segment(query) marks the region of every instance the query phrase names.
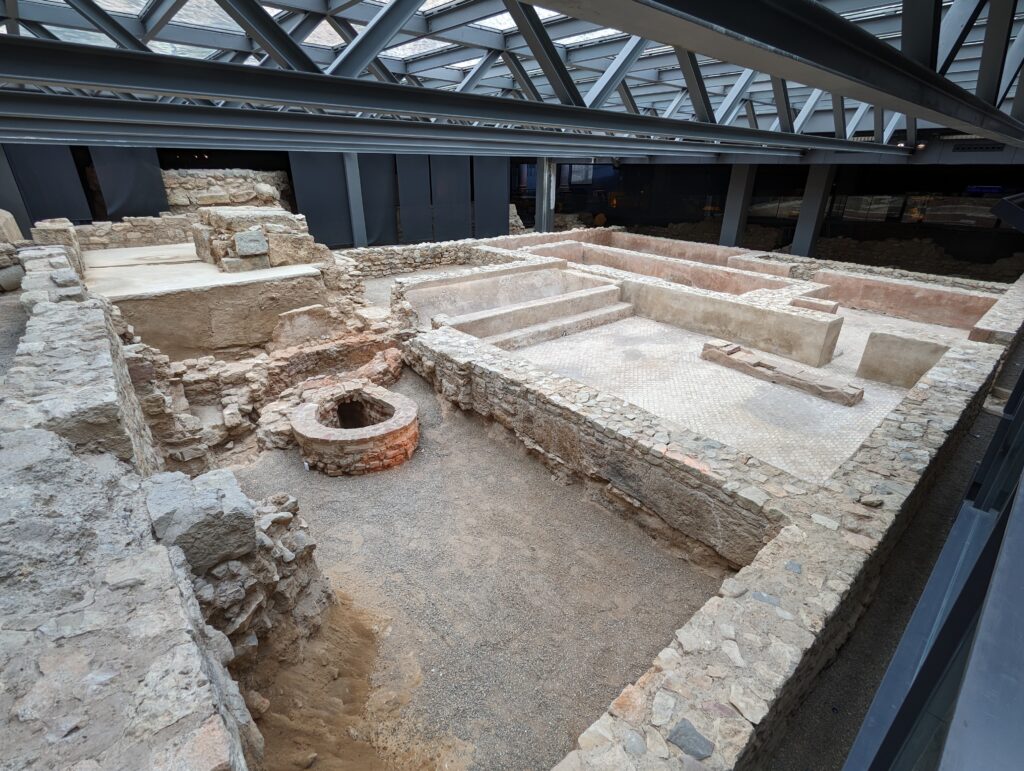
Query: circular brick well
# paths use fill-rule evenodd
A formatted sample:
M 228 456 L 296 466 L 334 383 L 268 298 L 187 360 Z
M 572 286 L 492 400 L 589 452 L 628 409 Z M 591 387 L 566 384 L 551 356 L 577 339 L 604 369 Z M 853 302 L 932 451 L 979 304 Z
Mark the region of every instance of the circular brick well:
M 411 457 L 417 446 L 419 436 L 416 404 L 410 399 L 366 382 L 350 382 L 319 396 L 318 402 L 299 405 L 291 416 L 292 429 L 304 459 L 311 467 L 331 476 L 364 474 L 382 470 L 402 463 Z

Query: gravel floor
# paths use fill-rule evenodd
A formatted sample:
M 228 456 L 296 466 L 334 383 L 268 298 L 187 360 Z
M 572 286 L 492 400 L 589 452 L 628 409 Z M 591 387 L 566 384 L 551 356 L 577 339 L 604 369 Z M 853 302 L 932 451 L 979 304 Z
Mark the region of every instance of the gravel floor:
M 408 372 L 394 389 L 418 401 L 422 440 L 414 458 L 401 467 L 366 477 L 332 479 L 304 470 L 297 451 L 272 451 L 236 473 L 248 495 L 257 499 L 280 489 L 296 493 L 320 547 L 317 559 L 339 589 L 385 619 L 376 684 L 384 698 L 409 701 L 402 714 L 425 740 L 457 739 L 472 757 L 467 767 L 492 771 L 547 770 L 573 748 L 576 736 L 600 714 L 624 685 L 636 679 L 694 611 L 716 591 L 721 580 L 671 555 L 635 526 L 586 499 L 581 488 L 554 481 L 542 465 L 495 427 L 442 403 L 419 377 Z
M 6 371 L 14 356 L 20 338 L 24 331 L 27 320 L 27 315 L 20 303 L 18 292 L 8 293 L 0 292 L 0 374 Z

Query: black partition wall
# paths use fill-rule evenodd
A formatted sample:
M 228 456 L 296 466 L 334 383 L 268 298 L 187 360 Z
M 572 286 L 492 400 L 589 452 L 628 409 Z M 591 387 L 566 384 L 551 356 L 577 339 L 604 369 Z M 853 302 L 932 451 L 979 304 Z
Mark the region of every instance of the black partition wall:
M 78 223 L 91 222 L 92 216 L 77 167 L 69 147 L 56 145 L 4 144 L 3 150 L 11 169 L 12 177 L 22 200 L 29 219 L 32 223 L 45 219 L 64 217 Z M 4 197 L 14 197 L 13 193 L 5 192 Z
M 100 146 L 90 146 L 89 152 L 106 209 L 107 216 L 114 221 L 127 216 L 154 216 L 169 209 L 156 149 L 150 148 L 127 148 Z

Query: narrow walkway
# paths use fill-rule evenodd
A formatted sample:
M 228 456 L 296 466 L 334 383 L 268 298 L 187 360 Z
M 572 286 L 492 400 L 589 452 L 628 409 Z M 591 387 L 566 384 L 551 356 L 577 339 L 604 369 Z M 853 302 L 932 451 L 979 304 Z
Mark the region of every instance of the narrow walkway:
M 20 338 L 24 331 L 27 320 L 27 315 L 20 303 L 20 292 L 0 293 L 0 377 L 7 371 L 14 356 Z
M 998 417 L 982 411 L 941 473 L 882 571 L 875 598 L 832 664 L 818 676 L 814 689 L 795 714 L 779 746 L 759 767 L 776 771 L 829 771 L 841 769 L 873 697 L 919 598 L 946 538 L 975 467 L 986 449 L 998 422 Z M 1024 345 L 1012 353 L 996 383 L 1011 389 L 1024 361 Z

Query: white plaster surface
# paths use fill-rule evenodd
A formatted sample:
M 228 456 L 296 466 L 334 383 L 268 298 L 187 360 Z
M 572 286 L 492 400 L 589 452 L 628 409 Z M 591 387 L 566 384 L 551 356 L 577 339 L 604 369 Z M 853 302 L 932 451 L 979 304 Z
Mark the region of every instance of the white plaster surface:
M 87 269 L 126 266 L 194 262 L 198 260 L 193 242 L 177 244 L 118 248 L 83 251 L 83 261 Z
M 744 451 L 808 482 L 824 483 L 901 399 L 907 390 L 868 381 L 852 379 L 866 391 L 862 402 L 852 407 L 843 406 L 776 384 L 765 382 L 700 358 L 701 347 L 710 337 L 637 316 L 601 327 L 518 350 L 514 355 L 622 398 L 668 420 Z M 856 333 L 846 346 L 855 370 L 859 344 Z M 824 369 L 838 375 L 846 363 Z

